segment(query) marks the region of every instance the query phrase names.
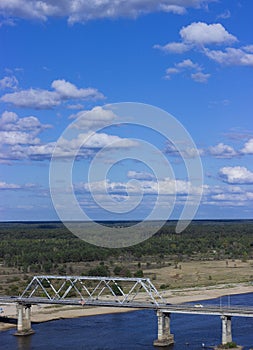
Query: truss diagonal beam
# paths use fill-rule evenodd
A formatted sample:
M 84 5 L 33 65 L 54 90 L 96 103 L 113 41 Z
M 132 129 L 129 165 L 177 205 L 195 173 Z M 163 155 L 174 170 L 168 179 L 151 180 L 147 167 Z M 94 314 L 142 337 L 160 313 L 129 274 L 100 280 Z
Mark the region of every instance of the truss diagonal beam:
M 63 300 L 67 298 L 80 298 L 83 300 L 102 300 L 106 297 L 108 301 L 116 301 L 122 305 L 133 301 L 138 296 L 147 298 L 147 295 L 151 303 L 159 306 L 159 303 L 164 304 L 164 300 L 150 280 L 147 278 L 134 278 L 112 277 L 77 276 L 55 276 L 43 275 L 41 276 L 34 276 L 31 282 L 27 286 L 21 295 L 21 298 L 38 297 L 43 297 L 52 300 Z

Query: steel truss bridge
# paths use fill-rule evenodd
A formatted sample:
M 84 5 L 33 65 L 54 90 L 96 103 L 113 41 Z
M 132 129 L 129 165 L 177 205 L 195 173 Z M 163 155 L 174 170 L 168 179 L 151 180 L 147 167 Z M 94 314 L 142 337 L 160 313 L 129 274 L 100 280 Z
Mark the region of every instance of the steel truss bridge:
M 150 280 L 151 279 L 137 278 L 105 277 L 79 276 L 46 276 L 35 276 L 22 293 L 19 299 L 33 298 L 37 297 L 46 299 L 51 302 L 61 302 L 78 298 L 82 304 L 86 303 L 99 304 L 107 302 L 122 306 L 128 305 L 132 303 L 140 297 L 140 295 L 146 299 L 150 303 L 157 306 L 161 303 L 165 304 L 164 300 Z
M 7 303 L 16 303 L 18 312 L 18 328 L 17 335 L 26 335 L 27 333 L 32 332 L 30 314 L 31 305 L 38 304 L 51 304 L 68 305 L 93 306 L 118 307 L 145 309 L 152 309 L 157 311 L 158 321 L 158 339 L 153 343 L 158 346 L 173 344 L 174 338 L 170 331 L 170 313 L 195 314 L 217 315 L 221 317 L 222 321 L 222 344 L 232 341 L 231 322 L 231 317 L 235 316 L 248 317 L 253 317 L 253 306 L 230 306 L 195 304 L 190 303 L 182 304 L 171 304 L 163 298 L 151 281 L 147 278 L 100 277 L 86 276 L 54 276 L 42 275 L 40 276 L 34 276 L 21 295 L 17 297 L 0 297 L 0 304 Z

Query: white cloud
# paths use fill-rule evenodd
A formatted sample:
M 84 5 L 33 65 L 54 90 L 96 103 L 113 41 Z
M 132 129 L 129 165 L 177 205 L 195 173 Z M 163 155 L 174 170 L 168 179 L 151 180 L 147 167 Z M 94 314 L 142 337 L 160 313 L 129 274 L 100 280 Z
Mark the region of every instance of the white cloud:
M 67 17 L 69 23 L 84 22 L 95 19 L 110 18 L 110 19 L 122 17 L 126 17 L 135 18 L 143 14 L 155 12 L 171 12 L 177 14 L 184 14 L 187 8 L 200 8 L 215 0 L 181 0 L 180 2 L 177 0 L 141 0 L 131 0 L 127 1 L 121 0 L 102 0 L 98 1 L 76 0 L 63 0 L 59 1 L 51 0 L 11 0 L 1 0 L 0 5 L 0 14 L 5 18 L 11 17 L 31 19 L 38 19 L 44 21 L 53 16 L 58 17 Z
M 20 107 L 24 107 L 39 109 L 49 109 L 61 104 L 63 101 L 71 99 L 85 100 L 90 99 L 99 99 L 104 98 L 103 94 L 92 88 L 82 89 L 78 89 L 75 85 L 64 80 L 54 80 L 51 85 L 54 90 L 52 91 L 45 90 L 39 89 L 33 89 L 33 88 L 3 95 L 0 100 L 4 102 L 13 104 L 15 106 Z
M 197 63 L 193 63 L 192 60 L 188 59 L 186 59 L 174 65 L 179 68 L 185 68 L 200 69 L 200 67 Z
M 143 180 L 139 179 L 138 183 L 134 182 L 113 182 L 108 179 L 96 182 L 84 183 L 81 187 L 86 191 L 90 191 L 94 193 L 104 193 L 106 189 L 110 193 L 115 193 L 123 195 L 127 193 L 133 195 L 137 194 L 156 195 L 159 193 L 159 195 L 185 195 L 189 194 L 193 195 L 198 195 L 202 192 L 202 188 L 193 186 L 189 181 L 178 180 L 167 178 L 163 178 L 158 181 L 148 180 Z
M 110 150 L 122 148 L 137 147 L 138 143 L 134 141 L 116 136 L 103 133 L 95 133 L 89 132 L 85 133 L 81 133 L 76 137 L 71 140 L 69 140 L 62 138 L 56 149 L 55 150 L 56 142 L 52 142 L 45 144 L 41 144 L 39 139 L 35 139 L 28 133 L 19 132 L 17 135 L 13 132 L 9 132 L 3 141 L 11 146 L 9 149 L 5 150 L 5 154 L 0 155 L 1 160 L 16 160 L 29 159 L 41 161 L 51 159 L 53 152 L 55 157 L 63 158 L 78 157 L 78 159 L 83 158 L 89 158 L 95 155 L 97 149 L 100 149 L 106 147 Z
M 170 5 L 165 3 L 164 5 L 163 2 L 160 6 L 160 9 L 165 12 L 172 12 L 172 13 L 181 15 L 186 13 L 186 8 L 182 6 L 176 5 Z M 175 4 L 175 1 L 174 2 Z
M 208 153 L 211 155 L 216 157 L 217 158 L 230 158 L 234 157 L 238 155 L 238 152 L 235 151 L 234 148 L 228 145 L 221 143 L 217 144 L 219 145 L 209 147 L 208 149 Z
M 70 116 L 71 119 L 76 118 L 78 119 L 75 122 L 74 127 L 80 129 L 91 129 L 94 127 L 102 127 L 107 125 L 114 121 L 117 117 L 111 110 L 107 110 L 99 106 L 95 106 L 92 110 L 85 111 L 81 111 L 76 114 Z
M 221 207 L 239 207 L 246 206 L 248 207 L 252 205 L 251 201 L 253 200 L 253 192 L 249 191 L 248 190 L 236 185 L 216 186 L 204 186 L 204 194 L 202 204 L 207 205 L 211 205 Z
M 247 52 L 253 53 L 253 45 L 248 45 L 241 48 Z
M 31 116 L 20 118 L 16 113 L 12 112 L 4 111 L 0 119 L 0 130 L 3 131 L 20 131 L 29 132 L 33 134 L 37 134 L 45 129 L 49 128 L 52 126 L 48 124 L 42 124 L 37 117 Z
M 95 89 L 94 88 L 90 88 L 82 89 L 84 88 L 79 89 L 73 84 L 63 79 L 61 80 L 57 80 L 53 81 L 51 85 L 59 95 L 61 99 L 78 99 L 82 100 L 95 98 L 93 99 L 100 99 L 105 97 Z
M 181 37 L 181 42 L 170 42 L 165 45 L 155 45 L 152 47 L 167 53 L 176 53 L 181 54 L 193 49 L 197 50 L 212 60 L 220 64 L 228 65 L 232 65 L 253 66 L 253 45 L 247 45 L 240 48 L 227 47 L 223 50 L 208 49 L 207 45 L 223 45 L 232 44 L 238 42 L 238 39 L 227 31 L 222 24 L 218 23 L 208 24 L 204 22 L 194 22 L 189 25 L 181 29 L 179 33 Z M 199 82 L 203 82 L 208 79 L 208 75 L 198 74 L 191 77 Z
M 245 201 L 253 200 L 253 193 L 251 192 L 245 192 L 247 193 L 237 194 L 225 193 L 214 195 L 213 194 L 212 199 L 218 201 L 218 202 L 222 202 L 224 201 L 229 202 L 229 205 L 234 204 L 232 205 L 236 206 L 244 204 L 241 202 L 247 202 Z
M 0 127 L 2 128 L 6 128 L 6 125 L 10 124 L 14 124 L 18 119 L 18 115 L 16 113 L 12 112 L 4 111 L 6 112 L 3 112 L 1 117 L 0 120 Z M 8 130 L 8 127 L 7 128 Z
M 234 65 L 249 66 L 253 66 L 253 55 L 252 53 L 248 53 L 242 48 L 233 48 L 229 47 L 224 50 L 225 51 L 219 50 L 212 50 L 205 48 L 204 51 L 205 55 L 212 60 L 224 65 Z
M 7 76 L 3 78 L 0 81 L 0 89 L 11 89 L 15 90 L 16 89 L 18 85 L 18 81 L 15 76 Z
M 196 45 L 219 44 L 229 43 L 237 41 L 236 37 L 226 31 L 222 24 L 218 23 L 213 24 L 209 24 L 202 22 L 194 22 L 187 26 L 188 27 L 183 27 L 180 31 L 180 35 L 184 42 Z
M 32 116 L 20 118 L 16 113 L 12 112 L 4 111 L 0 119 L 0 145 L 6 144 L 10 145 L 25 144 L 37 144 L 41 142 L 36 136 L 42 131 L 46 129 L 51 127 L 51 125 L 45 124 L 41 124 L 37 117 Z
M 75 150 L 80 147 L 83 149 L 90 148 L 92 149 L 97 148 L 102 148 L 106 147 L 117 148 L 133 147 L 138 145 L 137 142 L 125 138 L 121 138 L 117 136 L 113 135 L 109 135 L 105 133 L 98 133 L 89 132 L 85 133 L 80 133 L 77 138 L 75 138 L 72 140 L 63 140 L 61 143 L 61 147 L 70 151 Z
M 38 160 L 40 161 L 47 160 L 51 159 L 51 157 L 55 147 L 55 143 L 53 141 L 52 143 L 36 145 L 31 145 L 24 147 L 20 145 L 15 145 L 17 146 L 12 147 L 11 151 L 9 155 L 10 159 L 15 159 L 19 160 L 26 159 Z M 69 151 L 65 151 L 68 152 L 69 155 Z
M 152 47 L 162 51 L 166 53 L 176 53 L 181 54 L 192 49 L 192 48 L 201 46 L 217 44 L 224 44 L 236 42 L 238 41 L 237 38 L 228 32 L 226 30 L 221 23 L 208 24 L 204 22 L 194 22 L 189 25 L 181 29 L 179 33 L 181 37 L 182 42 L 170 42 L 164 45 L 159 45 L 157 44 Z
M 176 74 L 180 72 L 181 71 L 177 68 L 173 67 L 166 69 L 166 74 L 171 75 L 172 74 Z
M 241 153 L 246 154 L 253 154 L 253 138 L 252 138 L 246 142 L 243 148 L 242 150 L 241 148 Z
M 193 148 L 186 145 L 183 148 L 181 144 L 181 150 L 180 148 L 181 154 L 181 156 L 185 158 L 194 158 L 203 154 L 203 150 L 201 149 Z M 173 156 L 180 156 L 179 150 L 172 144 L 170 143 L 168 143 L 166 149 L 165 148 L 165 153 L 166 153 Z
M 46 129 L 52 126 L 47 124 L 41 124 L 37 117 L 31 116 L 20 118 L 16 113 L 12 112 L 4 111 L 0 119 L 0 146 L 2 150 L 0 157 L 1 161 L 7 161 L 14 160 L 25 159 L 29 158 L 30 150 L 34 147 L 40 147 L 41 140 L 36 136 Z
M 147 172 L 141 172 L 130 170 L 129 172 L 128 170 L 127 177 L 131 179 L 142 180 L 154 180 L 155 178 L 154 174 Z
M 39 138 L 34 138 L 34 136 L 29 134 L 29 133 L 24 132 L 6 131 L 0 131 L 0 143 L 3 144 L 13 145 L 20 144 L 36 144 L 40 143 L 40 142 Z
M 181 72 L 181 70 L 177 68 L 173 67 L 168 68 L 166 70 L 166 74 L 164 78 L 169 80 L 170 78 L 171 80 L 171 76 L 177 74 Z
M 211 76 L 210 74 L 206 74 L 201 72 L 196 72 L 198 73 L 192 73 L 191 75 L 192 79 L 196 82 L 203 83 L 207 82 L 210 76 Z
M 20 187 L 20 185 L 9 183 L 5 183 L 7 182 L 0 181 L 0 190 L 4 190 L 15 189 L 19 189 Z
M 60 96 L 56 93 L 55 92 L 37 89 L 28 89 L 30 90 L 25 90 L 13 93 L 9 93 L 4 95 L 1 97 L 1 101 L 4 102 L 12 104 L 15 106 L 19 107 L 41 109 L 49 109 L 54 107 L 60 104 L 61 100 L 60 101 Z
M 32 183 L 27 183 L 22 185 L 10 183 L 7 183 L 3 181 L 0 181 L 0 190 L 10 190 L 25 189 L 29 189 L 27 190 L 32 189 L 36 187 L 37 188 L 39 187 Z
M 80 110 L 84 108 L 84 106 L 82 104 L 78 103 L 76 104 L 71 104 L 67 106 L 67 109 Z
M 227 19 L 231 17 L 231 13 L 228 9 L 226 10 L 222 13 L 217 16 L 218 20 L 219 18 L 226 19 Z
M 206 73 L 206 74 L 202 72 L 202 68 L 201 67 L 198 63 L 194 63 L 191 59 L 186 59 L 178 63 L 175 63 L 175 67 L 171 67 L 166 69 L 166 72 L 165 79 L 171 79 L 171 75 L 181 73 L 185 71 L 186 70 L 192 70 L 195 72 L 190 75 L 190 77 L 195 81 L 201 83 L 207 82 L 207 81 L 210 76 L 211 75 Z
M 178 42 L 172 42 L 163 46 L 158 44 L 153 46 L 153 48 L 158 49 L 166 53 L 183 53 L 189 51 L 191 48 L 191 46 L 187 44 Z
M 252 184 L 253 182 L 253 172 L 249 171 L 246 167 L 236 166 L 234 167 L 224 167 L 220 169 L 219 174 L 223 181 L 232 184 Z

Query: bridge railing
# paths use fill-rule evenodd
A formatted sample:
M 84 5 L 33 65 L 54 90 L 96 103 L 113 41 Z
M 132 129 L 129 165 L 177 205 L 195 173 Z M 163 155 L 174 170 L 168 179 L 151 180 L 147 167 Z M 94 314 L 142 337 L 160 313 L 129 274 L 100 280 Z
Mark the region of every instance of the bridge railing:
M 100 300 L 104 302 L 109 301 L 117 302 L 123 305 L 124 304 L 138 300 L 146 301 L 155 305 L 164 304 L 165 301 L 152 283 L 149 278 L 135 278 L 113 277 L 74 276 L 55 276 L 43 275 L 41 276 L 34 276 L 21 295 L 21 298 L 28 298 L 35 297 L 46 298 L 50 300 L 60 300 L 72 298 L 79 298 L 81 302 Z

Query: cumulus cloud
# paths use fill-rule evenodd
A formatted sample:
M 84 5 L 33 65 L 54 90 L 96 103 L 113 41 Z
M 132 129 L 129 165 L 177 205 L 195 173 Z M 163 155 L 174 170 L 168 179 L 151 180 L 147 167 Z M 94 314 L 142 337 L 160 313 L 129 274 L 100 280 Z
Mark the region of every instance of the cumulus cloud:
M 55 147 L 55 143 L 53 142 L 51 143 L 46 144 L 30 145 L 25 146 L 20 145 L 16 145 L 11 148 L 9 153 L 8 155 L 9 159 L 14 160 L 21 160 L 28 159 L 41 161 L 46 160 L 50 160 Z
M 41 109 L 50 109 L 56 106 L 61 104 L 63 101 L 76 99 L 74 100 L 100 99 L 104 98 L 103 94 L 96 89 L 92 88 L 82 89 L 84 88 L 79 89 L 73 84 L 62 79 L 63 80 L 56 80 L 52 82 L 51 86 L 53 89 L 53 91 L 38 89 L 32 89 L 18 91 L 13 93 L 9 93 L 2 96 L 0 100 L 3 102 L 10 103 L 18 107 Z
M 105 97 L 95 89 L 93 88 L 88 88 L 84 89 L 82 88 L 78 89 L 75 85 L 63 79 L 59 80 L 57 80 L 53 81 L 51 85 L 55 90 L 58 95 L 59 95 L 60 99 L 78 99 L 82 100 L 95 98 L 93 99 L 100 99 Z
M 238 42 L 238 38 L 227 31 L 222 24 L 218 23 L 208 24 L 204 22 L 194 22 L 180 29 L 179 34 L 182 40 L 178 42 L 170 42 L 164 45 L 157 44 L 152 47 L 167 53 L 181 54 L 194 49 L 205 55 L 210 59 L 220 64 L 228 65 L 232 65 L 253 66 L 253 45 L 247 45 L 240 48 L 227 47 L 223 50 L 217 50 L 208 48 L 208 46 L 233 44 Z M 191 76 L 195 81 L 204 82 L 209 78 L 208 75 L 199 74 Z
M 249 154 L 253 154 L 253 138 L 252 138 L 246 142 L 244 146 L 241 150 L 241 153 L 246 155 Z
M 241 48 L 247 52 L 253 53 L 253 45 L 247 45 Z
M 228 9 L 226 10 L 222 13 L 217 16 L 217 18 L 227 19 L 231 17 L 231 13 Z
M 200 69 L 200 67 L 197 63 L 193 63 L 192 60 L 188 59 L 186 59 L 180 62 L 175 64 L 176 67 L 181 68 L 187 68 L 198 69 L 196 70 Z
M 204 187 L 202 204 L 210 206 L 210 205 L 214 206 L 223 207 L 234 207 L 243 206 L 250 207 L 252 204 L 253 196 L 253 192 L 244 187 L 232 184 L 231 185 L 221 186 L 211 186 L 205 185 Z
M 203 154 L 203 150 L 201 149 L 193 148 L 186 145 L 183 148 L 181 144 L 181 150 L 180 148 L 181 154 L 182 155 L 180 155 L 179 151 L 172 143 L 168 143 L 164 152 L 172 156 L 183 156 L 181 157 L 188 158 L 194 158 Z
M 64 149 L 68 149 L 70 152 L 74 151 L 80 147 L 82 149 L 88 149 L 86 148 L 94 149 L 107 147 L 112 148 L 121 148 L 137 146 L 138 143 L 129 139 L 125 138 L 121 138 L 115 135 L 111 135 L 104 133 L 98 133 L 88 132 L 86 133 L 80 133 L 77 137 L 72 140 L 68 140 L 64 139 L 60 144 L 60 148 Z
M 29 149 L 40 146 L 41 140 L 37 137 L 39 133 L 52 126 L 48 124 L 42 124 L 35 116 L 31 116 L 20 118 L 15 112 L 4 111 L 0 119 L 0 149 L 1 147 L 0 157 L 1 161 L 7 161 L 14 160 L 25 159 L 29 158 Z
M 37 134 L 45 129 L 49 128 L 52 126 L 48 124 L 42 124 L 37 117 L 31 116 L 20 118 L 15 112 L 4 111 L 0 119 L 0 130 L 3 131 L 24 131 L 29 132 L 33 134 Z
M 231 184 L 252 184 L 253 182 L 253 172 L 249 171 L 246 167 L 236 166 L 234 167 L 224 167 L 220 169 L 219 174 L 219 175 L 223 181 L 228 183 Z
M 15 112 L 5 111 L 0 118 L 0 160 L 5 161 L 29 159 L 42 161 L 50 159 L 53 153 L 55 157 L 69 158 L 77 156 L 78 159 L 83 158 L 89 158 L 95 155 L 98 150 L 104 148 L 111 150 L 121 149 L 139 146 L 138 142 L 130 139 L 104 133 L 100 133 L 92 132 L 92 127 L 104 126 L 111 123 L 116 117 L 112 111 L 104 109 L 98 106 L 89 111 L 83 111 L 83 116 L 78 113 L 73 117 L 81 117 L 74 123 L 77 130 L 73 130 L 73 139 L 60 138 L 55 151 L 56 142 L 42 143 L 37 134 L 53 126 L 46 124 L 42 124 L 35 115 L 21 118 Z
M 221 142 L 214 146 L 209 146 L 211 147 L 201 149 L 201 153 L 199 154 L 206 156 L 211 156 L 217 158 L 224 159 L 228 159 L 245 156 L 246 155 L 252 155 L 253 153 L 253 138 L 250 138 L 244 145 L 242 149 L 236 149 L 232 146 L 225 144 Z M 238 133 L 240 134 L 231 134 L 233 135 L 228 134 L 229 137 L 236 140 L 236 141 L 241 140 L 248 137 L 250 135 L 242 133 Z M 169 151 L 173 152 L 173 149 Z
M 232 43 L 238 41 L 236 37 L 226 31 L 222 24 L 218 23 L 212 24 L 208 24 L 204 22 L 194 22 L 189 25 L 181 29 L 179 33 L 181 37 L 182 42 L 171 42 L 164 45 L 159 45 L 157 44 L 152 47 L 162 51 L 166 53 L 184 53 L 190 50 L 195 47 L 217 44 L 223 44 Z
M 54 92 L 44 90 L 36 89 L 28 89 L 30 90 L 25 90 L 13 93 L 9 93 L 2 96 L 0 100 L 3 102 L 9 103 L 14 105 L 14 106 L 27 108 L 44 109 L 49 109 L 56 106 L 60 104 L 60 99 L 58 94 Z
M 0 145 L 6 144 L 10 145 L 25 144 L 37 144 L 41 142 L 36 136 L 41 132 L 46 129 L 52 126 L 48 124 L 41 124 L 37 117 L 32 116 L 20 118 L 16 113 L 12 112 L 4 111 L 0 119 Z
M 211 75 L 207 73 L 206 74 L 201 72 L 196 72 L 198 73 L 193 73 L 191 74 L 191 78 L 196 82 L 203 83 L 207 82 L 209 78 Z
M 114 113 L 110 110 L 105 109 L 99 106 L 95 106 L 92 110 L 84 110 L 70 116 L 71 119 L 78 118 L 75 122 L 74 127 L 80 129 L 90 129 L 98 127 L 102 127 L 107 125 L 114 121 L 117 117 Z
M 54 157 L 63 158 L 75 158 L 79 159 L 84 158 L 84 159 L 89 158 L 95 155 L 98 149 L 107 148 L 110 150 L 122 148 L 136 147 L 139 143 L 128 139 L 104 133 L 96 133 L 89 132 L 85 133 L 82 133 L 70 140 L 62 138 L 58 144 L 56 149 L 56 142 L 51 142 L 44 144 L 41 143 L 39 139 L 29 138 L 29 134 L 20 133 L 11 139 L 11 134 L 9 134 L 9 138 L 6 142 L 11 146 L 0 157 L 3 160 L 19 160 L 28 159 L 42 161 L 51 159 L 53 153 L 54 151 Z
M 251 53 L 246 52 L 246 50 L 242 48 L 233 48 L 229 47 L 224 50 L 225 51 L 219 50 L 211 50 L 207 48 L 204 49 L 204 52 L 207 57 L 214 61 L 224 65 L 234 65 L 249 66 L 253 66 L 253 54 Z
M 67 107 L 67 109 L 80 110 L 84 108 L 84 106 L 82 104 L 78 103 L 76 104 L 69 104 Z
M 180 73 L 185 72 L 185 70 L 189 70 L 195 72 L 190 74 L 190 78 L 199 83 L 203 83 L 207 82 L 207 81 L 211 75 L 206 73 L 202 73 L 202 68 L 198 63 L 194 63 L 191 59 L 186 59 L 178 63 L 175 63 L 174 67 L 167 68 L 166 71 L 165 79 L 171 79 L 172 75 Z
M 174 179 L 168 178 L 163 178 L 158 181 L 139 179 L 138 183 L 134 182 L 114 182 L 107 179 L 105 180 L 95 182 L 85 183 L 82 186 L 85 191 L 90 191 L 94 193 L 104 193 L 106 188 L 108 193 L 115 193 L 123 195 L 126 194 L 133 194 L 133 195 L 141 193 L 145 195 L 157 195 L 158 193 L 161 195 L 186 195 L 190 194 L 194 196 L 202 193 L 202 187 L 198 187 L 194 186 L 188 181 Z
M 251 192 L 246 192 L 244 193 L 239 194 L 237 193 L 234 194 L 230 193 L 223 193 L 215 195 L 212 196 L 212 200 L 218 201 L 217 202 L 217 204 L 220 204 L 220 202 L 227 202 L 228 204 L 229 205 L 240 206 L 244 204 L 243 202 L 250 201 L 248 200 L 253 200 L 253 193 Z
M 229 159 L 241 157 L 247 155 L 253 155 L 253 138 L 250 138 L 244 145 L 242 149 L 236 149 L 232 146 L 225 144 L 221 142 L 216 145 L 205 148 L 199 148 L 194 149 L 190 148 L 186 145 L 182 150 L 183 157 L 191 158 L 197 155 L 204 156 L 211 156 L 220 159 Z M 166 153 L 173 156 L 180 156 L 178 149 L 171 143 L 167 143 L 165 150 L 165 154 Z M 243 135 L 238 135 L 239 140 L 245 137 L 244 133 Z
M 179 32 L 182 39 L 185 43 L 189 43 L 195 45 L 221 44 L 234 42 L 237 41 L 237 38 L 231 34 L 227 32 L 225 28 L 219 23 L 212 24 L 208 24 L 203 22 L 195 22 L 183 28 Z
M 191 46 L 187 44 L 178 42 L 170 42 L 172 43 L 168 43 L 165 45 L 159 45 L 157 44 L 153 46 L 153 48 L 158 49 L 166 53 L 183 53 L 189 51 L 191 48 Z
M 160 7 L 161 10 L 165 12 L 170 12 L 172 13 L 181 15 L 186 13 L 186 9 L 183 4 L 183 6 L 176 5 L 178 4 L 172 5 L 164 3 L 161 2 Z M 176 3 L 175 0 L 174 3 Z
M 219 145 L 209 147 L 208 149 L 208 153 L 213 156 L 217 158 L 230 158 L 234 157 L 238 155 L 238 152 L 234 150 L 234 148 L 228 145 L 221 143 L 217 144 Z
M 36 138 L 32 135 L 28 135 L 30 134 L 25 132 L 5 131 L 0 131 L 0 139 L 1 144 L 15 145 L 18 144 L 36 144 L 40 143 L 40 139 L 38 138 Z
M 180 69 L 173 67 L 168 68 L 166 69 L 166 73 L 164 78 L 168 80 L 170 80 L 172 75 L 174 75 L 180 73 L 181 71 Z
M 106 18 L 112 19 L 122 17 L 126 17 L 135 18 L 143 14 L 155 12 L 169 12 L 181 15 L 185 13 L 187 8 L 200 8 L 215 0 L 181 0 L 180 2 L 177 0 L 145 0 L 141 1 L 137 0 L 131 0 L 127 1 L 121 0 L 103 0 L 97 1 L 77 0 L 63 0 L 59 1 L 51 0 L 17 0 L 13 1 L 7 0 L 2 0 L 0 3 L 0 14 L 5 18 L 10 18 L 12 17 L 30 19 L 36 19 L 44 21 L 51 17 L 67 17 L 70 24 L 78 22 L 85 22 L 90 20 Z
M 9 183 L 5 183 L 7 182 L 0 181 L 0 190 L 4 190 L 15 189 L 19 189 L 20 187 L 20 185 Z
M 11 89 L 15 90 L 16 89 L 18 85 L 18 81 L 16 77 L 14 76 L 7 76 L 3 78 L 0 81 L 0 89 Z
M 127 177 L 131 179 L 142 180 L 153 180 L 155 179 L 155 175 L 151 173 L 142 171 L 143 172 L 141 172 L 130 170 L 129 172 L 128 170 Z
M 35 187 L 35 184 L 29 183 L 21 185 L 17 184 L 9 183 L 2 181 L 0 181 L 0 190 L 14 190 L 27 189 L 31 189 Z

